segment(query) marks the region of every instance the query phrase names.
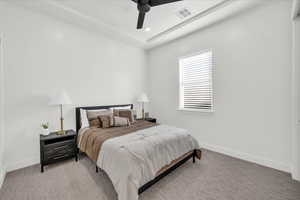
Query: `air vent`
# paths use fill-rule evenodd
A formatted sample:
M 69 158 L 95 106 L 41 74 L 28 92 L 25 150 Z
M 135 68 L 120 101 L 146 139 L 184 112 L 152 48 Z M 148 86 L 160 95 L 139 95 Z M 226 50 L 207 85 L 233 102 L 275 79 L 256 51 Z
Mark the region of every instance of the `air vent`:
M 185 8 L 178 10 L 176 13 L 176 14 L 180 19 L 182 19 L 186 18 L 192 14 L 191 11 L 186 8 Z

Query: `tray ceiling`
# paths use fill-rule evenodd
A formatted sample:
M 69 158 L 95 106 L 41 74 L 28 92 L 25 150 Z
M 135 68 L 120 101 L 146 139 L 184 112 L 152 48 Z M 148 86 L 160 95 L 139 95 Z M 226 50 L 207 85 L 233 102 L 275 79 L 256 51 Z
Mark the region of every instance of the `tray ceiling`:
M 78 24 L 87 28 L 96 30 L 110 36 L 117 37 L 120 39 L 125 40 L 145 48 L 150 48 L 192 32 L 209 24 L 247 8 L 259 0 L 249 0 L 245 1 L 235 0 L 186 0 L 156 7 L 153 7 L 149 13 L 147 13 L 143 30 L 137 30 L 136 26 L 138 14 L 136 4 L 130 0 L 37 0 L 6 0 L 9 2 L 54 16 L 69 22 Z M 183 17 L 184 14 L 191 14 L 186 17 Z
M 144 28 L 148 28 L 151 30 L 147 32 L 144 30 L 136 30 L 137 19 L 138 13 L 136 4 L 130 0 L 60 0 L 54 0 L 64 6 L 71 8 L 102 22 L 106 24 L 111 26 L 121 32 L 125 32 L 140 41 L 144 42 L 158 34 L 195 15 L 206 10 L 211 7 L 223 1 L 224 0 L 187 0 L 164 5 L 162 6 L 153 7 L 149 13 L 147 13 L 145 21 Z M 178 11 L 185 8 L 191 12 L 191 15 L 186 18 L 182 19 L 177 15 Z

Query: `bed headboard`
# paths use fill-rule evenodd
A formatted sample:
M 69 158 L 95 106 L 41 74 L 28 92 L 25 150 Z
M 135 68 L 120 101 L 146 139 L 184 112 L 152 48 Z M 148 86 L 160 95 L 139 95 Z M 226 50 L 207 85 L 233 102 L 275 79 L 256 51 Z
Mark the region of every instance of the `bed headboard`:
M 114 107 L 118 107 L 131 106 L 131 109 L 133 109 L 133 104 L 126 104 L 122 105 L 116 105 L 100 106 L 95 106 L 81 107 L 77 107 L 75 108 L 76 120 L 76 131 L 78 135 L 78 132 L 81 127 L 81 116 L 80 109 L 89 110 L 106 109 L 108 109 Z

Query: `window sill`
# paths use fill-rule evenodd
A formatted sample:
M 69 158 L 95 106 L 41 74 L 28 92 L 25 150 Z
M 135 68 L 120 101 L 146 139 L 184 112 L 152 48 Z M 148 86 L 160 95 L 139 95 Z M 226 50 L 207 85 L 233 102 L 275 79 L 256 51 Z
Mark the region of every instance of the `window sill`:
M 205 109 L 192 109 L 182 108 L 178 108 L 177 111 L 181 111 L 194 112 L 199 112 L 208 113 L 212 113 L 215 111 L 212 109 L 209 110 Z

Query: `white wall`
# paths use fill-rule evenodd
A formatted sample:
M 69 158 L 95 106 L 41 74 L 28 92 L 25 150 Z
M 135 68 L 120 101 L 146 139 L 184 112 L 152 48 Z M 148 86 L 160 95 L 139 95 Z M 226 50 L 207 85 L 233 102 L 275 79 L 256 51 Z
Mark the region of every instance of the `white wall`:
M 256 10 L 250 10 L 242 15 L 225 21 L 181 39 L 149 51 L 148 64 L 149 77 L 147 77 L 145 68 L 146 56 L 143 50 L 124 44 L 102 36 L 98 33 L 92 33 L 45 16 L 8 5 L 0 2 L 0 33 L 3 33 L 5 40 L 5 113 L 6 127 L 5 164 L 8 170 L 12 170 L 39 162 L 39 124 L 44 121 L 50 121 L 52 130 L 59 129 L 59 113 L 57 108 L 47 106 L 48 96 L 63 88 L 67 90 L 75 105 L 98 105 L 128 103 L 134 102 L 136 96 L 149 85 L 149 93 L 151 101 L 151 114 L 157 117 L 163 122 L 190 129 L 202 145 L 211 149 L 288 171 L 291 163 L 291 92 L 290 88 L 291 72 L 291 37 L 290 2 L 262 6 Z M 214 79 L 216 113 L 200 113 L 176 111 L 178 104 L 178 67 L 177 58 L 204 49 L 213 49 L 216 60 Z M 74 106 L 65 108 L 65 128 L 74 128 L 75 125 Z
M 290 16 L 291 10 L 291 1 L 271 1 L 270 5 L 266 3 L 253 10 L 249 10 L 237 16 L 175 41 L 149 51 L 149 91 L 151 102 L 151 114 L 159 118 L 161 122 L 187 128 L 199 141 L 202 146 L 217 151 L 290 172 L 291 158 L 291 70 L 292 28 Z M 208 49 L 212 49 L 215 57 L 214 82 L 215 104 L 215 113 L 207 113 L 177 111 L 178 103 L 178 58 L 182 56 Z
M 3 54 L 2 47 L 2 42 L 3 44 L 2 38 L 0 33 L 0 189 L 4 180 L 5 175 L 4 158 L 4 72 L 3 64 L 3 59 L 2 52 Z
M 74 104 L 65 108 L 65 128 L 75 128 L 75 115 L 74 111 L 75 105 L 97 105 L 135 103 L 136 98 L 145 88 L 144 82 L 145 76 L 145 51 L 105 37 L 98 33 L 87 32 L 75 26 L 66 24 L 53 18 L 2 3 L 0 3 L 0 31 L 5 35 L 5 57 L 4 61 L 5 73 L 5 101 L 6 139 L 5 164 L 8 171 L 33 164 L 39 162 L 39 127 L 42 121 L 50 121 L 52 131 L 59 129 L 59 108 L 48 106 L 48 96 L 53 94 L 64 88 L 69 94 Z
M 294 178 L 300 181 L 300 55 L 300 17 L 299 17 L 295 19 L 294 24 L 294 42 L 293 40 L 294 46 L 294 76 L 295 82 L 294 80 L 295 97 L 295 106 L 297 110 L 295 116 L 295 120 L 297 127 L 294 134 L 293 141 L 293 159 L 294 163 L 293 170 L 293 178 Z

